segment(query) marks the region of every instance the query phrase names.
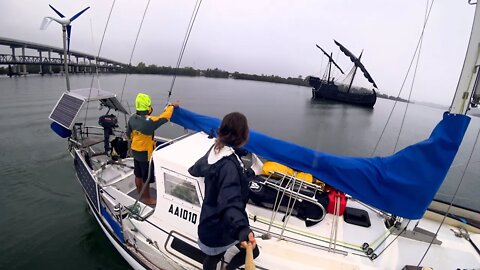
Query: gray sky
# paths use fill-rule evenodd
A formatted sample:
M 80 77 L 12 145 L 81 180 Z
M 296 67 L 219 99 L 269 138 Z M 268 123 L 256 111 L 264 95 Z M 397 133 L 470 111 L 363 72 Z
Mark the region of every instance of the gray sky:
M 335 47 L 334 38 L 357 55 L 364 49 L 362 60 L 383 94 L 396 95 L 400 88 L 421 32 L 427 3 L 420 0 L 391 1 L 383 0 L 235 0 L 203 0 L 202 4 L 181 65 L 202 69 L 217 67 L 228 71 L 296 77 L 319 74 L 325 68 L 326 60 L 315 46 L 316 43 L 333 53 L 342 69 L 347 70 L 351 67 L 350 61 Z M 448 105 L 454 94 L 464 57 L 473 18 L 474 6 L 468 5 L 466 0 L 436 0 L 427 27 L 412 99 Z M 51 4 L 68 17 L 88 6 L 92 7 L 73 23 L 71 49 L 96 55 L 110 9 L 113 1 L 21 0 L 0 0 L 0 36 L 61 47 L 61 27 L 53 22 L 46 31 L 39 31 L 43 16 L 57 16 L 47 5 Z M 136 64 L 141 61 L 151 64 L 175 66 L 186 29 L 195 4 L 195 0 L 151 0 L 132 62 Z M 128 63 L 129 58 L 147 0 L 117 0 L 111 17 L 100 56 Z M 406 97 L 411 84 L 409 79 L 401 96 Z M 367 87 L 367 81 L 360 78 L 355 83 Z

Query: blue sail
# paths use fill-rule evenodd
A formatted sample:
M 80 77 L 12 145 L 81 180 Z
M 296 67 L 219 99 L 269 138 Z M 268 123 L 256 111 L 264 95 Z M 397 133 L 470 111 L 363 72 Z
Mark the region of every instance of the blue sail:
M 407 147 L 390 156 L 384 157 L 350 157 L 338 156 L 313 150 L 308 148 L 267 136 L 261 133 L 250 130 L 249 140 L 245 148 L 250 151 L 262 157 L 291 167 L 296 170 L 310 173 L 315 177 L 365 203 L 377 208 L 395 215 L 411 219 L 418 219 L 422 217 L 444 179 L 454 159 L 470 121 L 469 117 L 465 115 L 445 113 L 442 120 L 436 126 L 428 139 Z M 220 119 L 194 113 L 182 108 L 176 108 L 171 121 L 191 130 L 209 133 L 217 130 L 220 124 Z

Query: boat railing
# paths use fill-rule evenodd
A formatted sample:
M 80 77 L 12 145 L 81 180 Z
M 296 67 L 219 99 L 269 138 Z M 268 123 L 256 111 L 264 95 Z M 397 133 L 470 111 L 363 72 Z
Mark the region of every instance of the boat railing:
M 70 142 L 74 143 L 77 147 L 82 148 L 86 148 L 90 149 L 94 145 L 104 142 L 104 131 L 103 133 L 104 128 L 99 126 L 83 126 L 83 123 L 75 123 L 74 127 L 73 125 L 72 135 L 69 139 Z M 113 129 L 113 134 L 111 135 L 118 136 L 122 136 L 126 131 Z
M 174 143 L 187 137 L 192 135 L 194 133 L 188 133 L 173 139 L 170 139 L 162 137 L 156 136 L 154 137 L 155 141 L 159 142 L 160 144 L 157 145 L 154 150 L 155 151 L 169 145 Z
M 90 135 L 102 135 L 103 137 L 103 132 L 104 128 L 100 126 L 85 126 L 84 128 L 87 136 Z M 113 129 L 114 134 L 112 135 L 120 136 L 126 133 L 125 132 L 124 130 Z M 95 132 L 96 131 L 103 131 L 101 132 Z M 91 131 L 92 129 L 94 132 Z
M 291 176 L 277 171 L 273 171 L 266 177 L 262 177 L 263 181 L 259 183 L 277 190 L 277 192 L 268 229 L 268 233 L 270 233 L 273 223 L 277 214 L 280 211 L 281 203 L 286 195 L 288 199 L 288 202 L 285 211 L 286 215 L 284 219 L 282 229 L 280 235 L 283 236 L 285 229 L 290 217 L 292 214 L 297 201 L 305 201 L 313 204 L 322 209 L 322 216 L 318 219 L 307 219 L 308 221 L 319 222 L 323 220 L 326 214 L 326 211 L 323 205 L 316 199 L 316 195 L 323 193 L 322 187 L 318 185 L 310 183 L 296 177 L 296 175 Z
M 324 192 L 324 187 L 321 185 L 311 183 L 296 177 L 294 174 L 294 176 L 288 175 L 284 173 L 276 171 L 272 171 L 267 177 L 263 177 L 264 181 L 262 184 L 267 185 L 278 190 L 284 190 L 292 196 L 292 190 L 309 191 L 313 194 L 310 196 L 300 194 L 302 199 L 316 201 L 315 195 Z M 282 186 L 282 181 L 285 182 L 285 180 L 289 180 L 291 179 L 292 181 L 289 187 Z
M 300 202 L 307 202 L 319 207 L 322 211 L 321 217 L 317 219 L 305 218 L 305 221 L 316 223 L 321 222 L 326 216 L 327 212 L 325 208 L 319 201 L 317 196 L 325 192 L 324 187 L 313 183 L 308 182 L 299 178 L 294 175 L 288 175 L 284 173 L 276 171 L 272 171 L 268 176 L 260 176 L 264 181 L 258 181 L 258 183 L 271 188 L 277 190 L 275 201 L 273 205 L 272 213 L 269 222 L 266 218 L 265 222 L 268 226 L 267 230 L 262 230 L 263 234 L 261 238 L 267 240 L 273 237 L 285 240 L 292 241 L 291 237 L 284 233 L 289 232 L 299 233 L 298 231 L 287 225 L 295 207 L 295 203 Z M 335 203 L 335 210 L 333 214 L 332 224 L 332 228 L 330 237 L 316 237 L 317 240 L 328 243 L 328 246 L 315 244 L 315 246 L 327 251 L 335 253 L 346 254 L 344 248 L 350 249 L 359 252 L 360 248 L 345 242 L 338 243 L 337 238 L 338 222 L 340 207 L 340 198 L 338 197 Z M 276 216 L 280 211 L 286 213 L 281 222 L 277 221 Z M 272 231 L 272 227 L 279 230 Z M 287 206 L 285 207 L 285 201 L 287 201 Z M 281 205 L 284 208 L 280 209 Z

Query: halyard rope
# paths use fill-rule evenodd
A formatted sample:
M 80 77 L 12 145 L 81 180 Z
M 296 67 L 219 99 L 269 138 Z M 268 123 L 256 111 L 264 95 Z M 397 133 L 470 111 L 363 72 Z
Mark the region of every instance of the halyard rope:
M 114 0 L 110 9 L 110 11 L 107 20 L 99 47 L 96 60 L 95 63 L 95 67 L 98 72 L 98 58 L 99 58 L 102 47 L 106 32 L 108 27 L 112 12 L 114 8 L 116 0 Z M 89 99 L 90 99 L 93 85 L 93 83 L 95 76 L 92 76 L 88 98 Z M 84 123 L 86 123 L 87 119 L 89 103 L 88 101 L 87 104 L 85 115 L 85 118 Z
M 479 129 L 471 152 L 467 161 L 465 170 L 463 172 L 458 185 L 454 193 L 450 203 L 436 232 L 430 243 L 421 259 L 418 264 L 419 267 L 420 265 L 424 259 L 437 235 L 445 220 L 452 206 L 460 187 L 462 182 L 463 182 L 468 166 L 469 165 L 473 155 L 480 136 L 480 129 Z
M 417 58 L 416 62 L 411 85 L 408 98 L 401 122 L 400 129 L 397 135 L 395 144 L 394 148 L 394 152 L 397 150 L 398 144 L 402 130 L 403 129 L 407 111 L 409 106 L 414 85 L 418 67 L 420 58 L 421 51 L 423 43 L 423 34 L 424 28 L 422 31 L 422 37 L 420 40 Z M 428 5 L 429 0 L 427 0 L 424 23 L 426 24 L 428 13 Z
M 422 31 L 420 36 L 413 56 L 410 62 L 410 64 L 407 71 L 399 91 L 397 95 L 398 98 L 402 92 L 404 86 L 411 69 L 412 66 L 423 39 L 424 33 L 430 14 L 432 8 L 435 0 L 433 0 L 431 4 L 427 15 L 423 25 Z M 398 99 L 396 99 L 387 119 L 380 136 L 371 154 L 372 157 L 376 152 L 380 142 L 385 132 L 387 126 L 390 120 L 394 110 L 398 101 Z
M 170 100 L 171 94 L 174 86 L 178 70 L 180 66 L 186 47 L 188 43 L 189 38 L 195 22 L 202 0 L 197 0 L 196 4 L 193 11 L 183 42 L 179 55 L 176 66 L 173 76 L 169 92 L 168 93 L 167 104 Z
M 129 62 L 129 66 L 131 66 L 132 60 L 135 50 L 136 46 L 139 36 L 140 32 L 142 28 L 143 24 L 150 2 L 150 0 L 148 0 L 148 1 L 143 14 L 142 19 L 139 26 L 135 40 L 130 57 Z M 125 76 L 121 94 L 120 99 L 120 103 L 122 102 L 123 98 L 123 96 L 127 79 L 128 73 L 126 73 Z

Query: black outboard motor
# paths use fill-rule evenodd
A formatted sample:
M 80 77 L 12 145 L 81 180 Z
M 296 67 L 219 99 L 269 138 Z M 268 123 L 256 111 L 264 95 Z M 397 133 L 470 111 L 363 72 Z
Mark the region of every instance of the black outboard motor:
M 108 111 L 107 114 L 100 117 L 98 122 L 101 127 L 102 125 L 104 132 L 104 144 L 105 154 L 109 155 L 110 153 L 110 145 L 109 141 L 110 135 L 113 135 L 113 128 L 118 127 L 118 121 L 116 116 L 112 114 L 108 115 Z

